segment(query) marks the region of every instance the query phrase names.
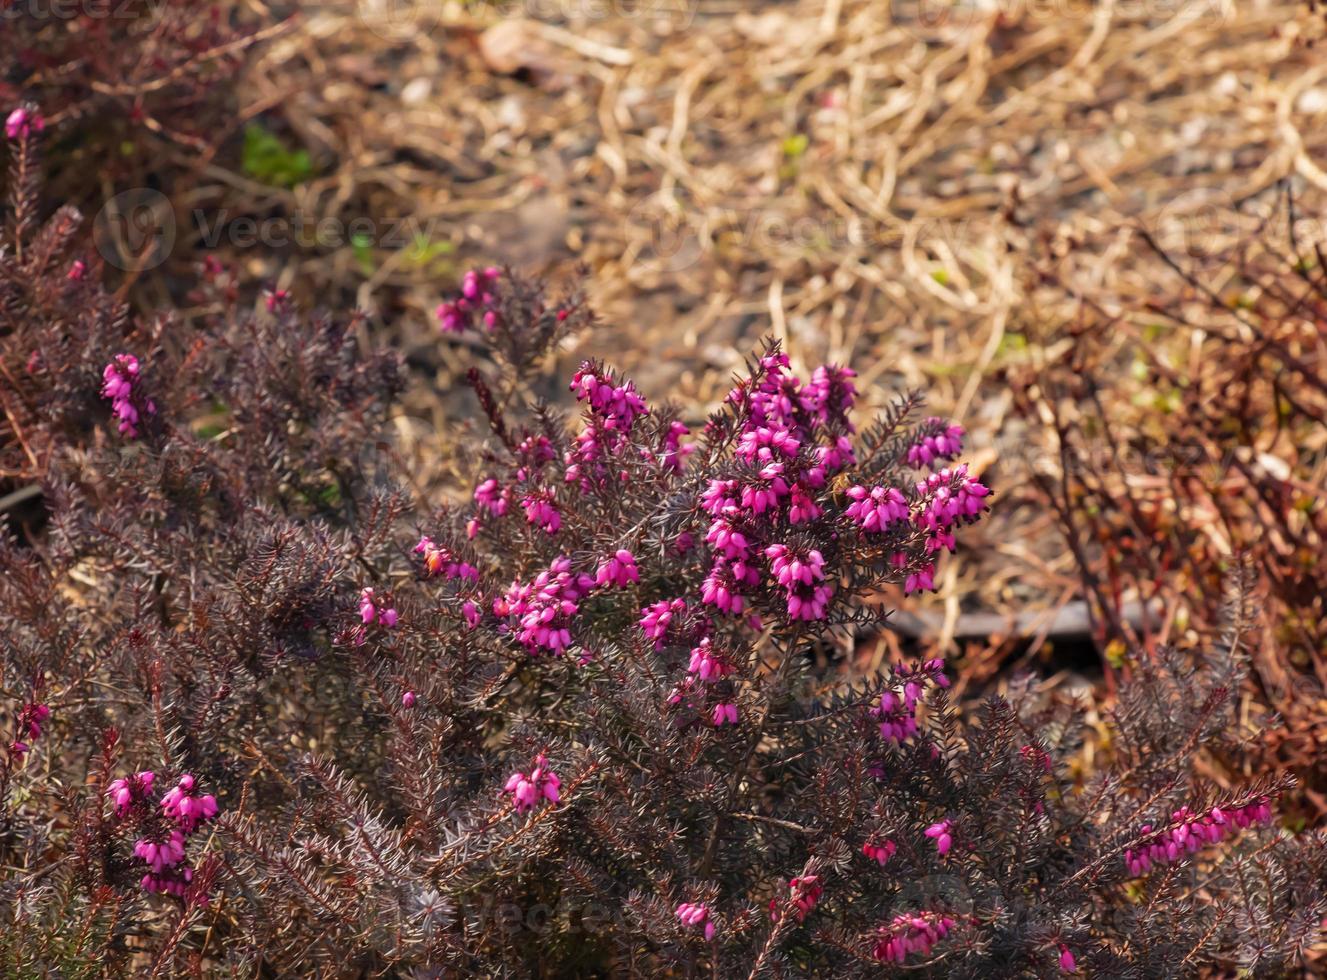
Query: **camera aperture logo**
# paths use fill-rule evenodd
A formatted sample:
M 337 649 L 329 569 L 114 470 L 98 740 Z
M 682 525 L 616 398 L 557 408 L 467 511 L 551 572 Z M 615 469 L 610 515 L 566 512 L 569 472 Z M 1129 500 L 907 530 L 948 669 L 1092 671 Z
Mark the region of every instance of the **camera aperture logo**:
M 175 243 L 177 231 L 174 211 L 169 200 L 160 192 L 147 188 L 137 188 L 124 191 L 109 199 L 99 212 L 93 226 L 93 236 L 96 249 L 107 265 L 128 272 L 144 272 L 160 266 L 170 255 Z

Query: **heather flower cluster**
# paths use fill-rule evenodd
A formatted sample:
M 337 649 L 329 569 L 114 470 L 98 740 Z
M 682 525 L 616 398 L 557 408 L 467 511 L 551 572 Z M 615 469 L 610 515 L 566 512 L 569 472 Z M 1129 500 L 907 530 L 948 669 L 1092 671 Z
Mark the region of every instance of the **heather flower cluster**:
M 888 925 L 881 927 L 880 934 L 872 950 L 873 957 L 879 961 L 903 964 L 911 954 L 929 956 L 936 944 L 945 939 L 958 922 L 953 916 L 935 911 L 924 911 L 918 913 L 897 915 Z
M 962 426 L 955 424 L 948 424 L 938 417 L 928 417 L 921 425 L 921 438 L 908 449 L 908 458 L 909 465 L 919 469 L 931 466 L 936 460 L 953 460 L 961 453 L 964 430 Z
M 214 795 L 199 793 L 193 774 L 183 773 L 177 784 L 162 796 L 157 807 L 153 807 L 151 795 L 156 777 L 152 771 L 143 771 L 111 781 L 106 791 L 116 817 L 145 832 L 134 844 L 133 853 L 148 867 L 140 881 L 141 888 L 150 893 L 163 893 L 183 898 L 194 877 L 194 868 L 185 862 L 188 840 L 203 824 L 216 816 L 219 808 Z M 207 904 L 207 896 L 197 898 L 201 904 Z
M 1145 825 L 1139 830 L 1142 835 L 1149 835 L 1142 846 L 1126 850 L 1124 860 L 1129 873 L 1134 876 L 1143 876 L 1155 867 L 1170 864 L 1209 845 L 1218 843 L 1239 831 L 1253 825 L 1270 823 L 1273 814 L 1271 797 L 1260 796 L 1245 805 L 1225 808 L 1214 807 L 1204 813 L 1195 813 L 1186 806 L 1172 812 L 1170 826 L 1154 832 L 1151 825 Z
M 155 415 L 156 407 L 152 400 L 142 400 L 137 394 L 140 370 L 139 360 L 131 354 L 119 354 L 103 369 L 102 397 L 112 401 L 112 410 L 118 421 L 118 431 L 129 438 L 137 438 L 141 414 Z
M 545 756 L 541 754 L 535 759 L 535 765 L 528 774 L 519 771 L 512 774 L 505 785 L 504 792 L 511 795 L 516 812 L 523 813 L 534 808 L 544 801 L 555 803 L 559 802 L 561 782 L 557 774 L 553 772 Z
M 677 906 L 675 913 L 684 926 L 698 930 L 703 933 L 705 939 L 710 942 L 714 939 L 716 931 L 716 924 L 707 905 L 700 903 L 682 903 Z
M 931 659 L 920 665 L 901 665 L 893 667 L 890 682 L 882 692 L 878 703 L 871 711 L 871 715 L 877 720 L 880 734 L 889 741 L 903 743 L 918 733 L 918 710 L 927 687 L 948 688 L 949 684 L 942 659 Z
M 424 564 L 425 571 L 428 576 L 440 576 L 447 579 L 465 579 L 473 582 L 478 580 L 478 570 L 472 565 L 457 558 L 449 548 L 438 545 L 428 536 L 422 536 L 412 551 L 421 556 Z
M 392 606 L 390 597 L 385 595 L 378 597 L 372 587 L 366 587 L 361 591 L 359 608 L 362 624 L 367 625 L 377 623 L 389 629 L 396 626 L 399 618 L 397 610 Z
M 24 760 L 34 744 L 43 732 L 42 726 L 47 722 L 51 714 L 49 706 L 34 701 L 24 704 L 17 717 L 15 739 L 9 744 L 9 750 L 13 758 L 20 762 Z
M 501 270 L 495 266 L 467 271 L 462 278 L 460 294 L 453 300 L 441 303 L 436 312 L 442 331 L 449 333 L 459 333 L 474 327 L 477 320 L 488 332 L 493 330 L 500 324 L 500 316 L 495 289 L 501 277 Z
M 26 139 L 33 134 L 43 132 L 45 127 L 45 119 L 32 108 L 25 106 L 20 106 L 13 109 L 7 116 L 4 127 L 6 135 L 10 140 Z
M 595 579 L 588 574 L 573 572 L 570 559 L 564 556 L 556 559 L 549 568 L 541 572 L 529 583 L 513 582 L 504 595 L 494 600 L 493 611 L 496 616 L 517 620 L 512 629 L 521 645 L 532 652 L 546 651 L 558 656 L 573 644 L 572 627 L 580 602 L 595 586 Z
M 790 906 L 797 921 L 802 922 L 816 906 L 823 894 L 824 889 L 818 875 L 805 875 L 792 878 L 788 883 L 788 897 L 783 901 Z M 777 897 L 770 899 L 769 910 L 772 921 L 778 921 L 782 915 L 780 899 Z

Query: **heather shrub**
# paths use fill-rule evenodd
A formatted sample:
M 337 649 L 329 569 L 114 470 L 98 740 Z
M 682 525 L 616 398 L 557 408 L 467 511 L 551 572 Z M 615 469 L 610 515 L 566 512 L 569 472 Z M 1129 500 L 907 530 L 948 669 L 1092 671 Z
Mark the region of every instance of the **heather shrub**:
M 142 226 L 172 220 L 166 213 L 247 115 L 232 83 L 253 45 L 285 27 L 261 6 L 221 2 L 203 5 L 177 0 L 0 0 L 0 104 L 10 106 L 29 101 L 39 107 L 51 133 L 48 145 L 50 182 L 62 201 L 87 209 L 93 215 L 110 205 L 97 232 L 102 253 L 126 270 L 157 261 L 140 253 L 152 231 Z
M 1020 382 L 1020 399 L 1027 414 L 1052 421 L 1059 459 L 1035 473 L 1042 496 L 1056 519 L 1098 614 L 1098 639 L 1109 657 L 1131 646 L 1208 645 L 1222 631 L 1227 575 L 1240 556 L 1248 561 L 1265 623 L 1247 693 L 1282 716 L 1263 743 L 1268 759 L 1245 759 L 1245 769 L 1291 765 L 1306 782 L 1295 809 L 1318 822 L 1327 811 L 1321 749 L 1327 742 L 1327 623 L 1326 506 L 1321 492 L 1327 443 L 1327 356 L 1321 324 L 1327 313 L 1327 284 L 1318 254 L 1296 238 L 1293 198 L 1288 205 L 1242 227 L 1227 241 L 1214 234 L 1189 237 L 1186 251 L 1168 250 L 1147 231 L 1138 232 L 1155 263 L 1158 283 L 1136 302 L 1146 324 L 1117 329 L 1117 319 L 1090 302 L 1073 330 L 1059 331 L 1058 354 Z M 1124 613 L 1130 600 L 1146 613 L 1136 622 Z
M 702 424 L 593 359 L 583 363 L 560 400 L 535 400 L 547 353 L 592 316 L 579 295 L 557 297 L 503 268 L 473 272 L 439 312 L 444 341 L 461 331 L 484 352 L 469 378 L 488 435 L 463 447 L 474 492 L 454 501 L 416 500 L 394 459 L 386 429 L 404 380 L 396 356 L 366 350 L 353 321 L 304 315 L 278 292 L 254 315 L 235 311 L 224 271 L 203 269 L 199 288 L 222 298 L 197 323 L 139 322 L 99 289 L 96 270 L 66 253 L 75 212 L 38 227 L 28 180 L 15 182 L 0 273 L 0 365 L 24 379 L 7 392 L 5 536 L 0 544 L 3 746 L 0 750 L 0 962 L 13 975 L 683 975 L 1188 976 L 1211 970 L 1285 976 L 1320 935 L 1327 864 L 1321 835 L 1282 830 L 1276 809 L 1289 780 L 1271 773 L 1222 791 L 1191 767 L 1200 744 L 1240 754 L 1257 735 L 1233 709 L 1252 618 L 1244 582 L 1232 582 L 1226 635 L 1197 666 L 1165 651 L 1138 655 L 1111 722 L 1112 762 L 1081 787 L 1067 776 L 1083 721 L 1077 705 L 1029 683 L 977 705 L 952 704 L 943 661 L 898 662 L 881 677 L 817 672 L 813 650 L 885 624 L 881 587 L 925 590 L 992 496 L 961 461 L 962 430 L 921 414 L 916 393 L 858 430 L 852 370 L 828 365 L 800 378 L 778 346 L 768 343 Z M 34 130 L 14 139 L 20 161 Z

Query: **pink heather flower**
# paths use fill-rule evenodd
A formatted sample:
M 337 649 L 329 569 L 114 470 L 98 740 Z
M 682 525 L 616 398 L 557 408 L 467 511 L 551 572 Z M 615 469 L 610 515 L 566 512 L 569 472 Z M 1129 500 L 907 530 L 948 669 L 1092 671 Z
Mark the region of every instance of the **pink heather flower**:
M 741 589 L 754 587 L 759 584 L 759 574 L 754 567 L 741 560 L 728 561 L 722 557 L 716 557 L 710 571 L 702 583 L 702 603 L 716 606 L 722 613 L 735 615 L 743 612 L 745 601 Z
M 397 624 L 399 617 L 395 609 L 386 604 L 385 600 L 380 603 L 375 598 L 374 589 L 366 588 L 361 591 L 359 610 L 363 624 L 367 625 L 376 621 L 386 628 L 392 628 Z
M 476 313 L 486 329 L 493 330 L 501 320 L 497 308 L 498 300 L 492 290 L 501 276 L 501 270 L 496 267 L 488 267 L 483 269 L 466 271 L 462 279 L 460 295 L 452 300 L 441 303 L 436 310 L 441 329 L 448 333 L 458 333 L 474 325 Z
M 918 913 L 898 915 L 886 926 L 881 927 L 880 936 L 873 949 L 872 955 L 877 961 L 903 964 L 911 953 L 929 955 L 935 944 L 944 939 L 956 924 L 956 919 L 930 910 Z
M 896 742 L 902 742 L 917 733 L 916 706 L 916 699 L 909 700 L 906 695 L 902 697 L 892 690 L 885 690 L 881 695 L 880 704 L 870 712 L 879 720 L 879 726 L 882 736 Z
M 787 428 L 779 427 L 760 426 L 743 434 L 736 450 L 738 456 L 749 462 L 770 462 L 775 460 L 776 454 L 791 459 L 796 457 L 800 447 L 800 442 Z
M 789 486 L 783 475 L 785 464 L 776 462 L 766 465 L 759 473 L 759 482 L 744 484 L 741 490 L 741 507 L 753 514 L 758 515 L 777 507 L 779 503 L 789 492 Z
M 154 874 L 160 876 L 166 868 L 179 864 L 185 857 L 185 834 L 181 829 L 174 829 L 165 840 L 159 842 L 144 838 L 137 840 L 134 849 L 134 854 L 150 866 Z
M 828 605 L 833 593 L 833 586 L 827 583 L 789 592 L 787 599 L 787 614 L 791 620 L 813 621 L 825 619 L 827 613 Z
M 570 627 L 579 608 L 578 603 L 594 586 L 594 579 L 585 573 L 572 573 L 570 560 L 562 555 L 530 583 L 513 582 L 503 597 L 494 602 L 494 613 L 502 617 L 515 616 L 518 620 L 517 640 L 530 651 L 544 650 L 560 655 L 572 642 Z
M 41 133 L 45 127 L 44 118 L 37 112 L 25 106 L 19 106 L 11 111 L 5 121 L 5 132 L 8 138 L 15 141 L 26 138 L 33 133 Z
M 788 885 L 794 914 L 798 922 L 804 921 L 806 916 L 813 910 L 823 894 L 823 887 L 815 874 L 792 878 Z M 772 921 L 778 921 L 781 916 L 778 898 L 773 898 L 768 905 Z
M 771 561 L 771 571 L 777 583 L 786 588 L 793 588 L 799 585 L 809 585 L 824 579 L 824 558 L 818 550 L 811 550 L 803 557 L 792 551 L 784 544 L 775 544 L 766 548 L 764 553 Z
M 682 473 L 686 458 L 696 450 L 694 445 L 681 445 L 680 439 L 691 431 L 685 424 L 678 421 L 672 421 L 669 426 L 664 436 L 664 449 L 662 462 L 665 468 L 675 473 Z
M 674 541 L 674 548 L 679 555 L 685 555 L 694 547 L 695 541 L 694 535 L 689 532 L 685 531 L 678 534 Z
M 478 581 L 478 571 L 474 566 L 456 559 L 450 550 L 434 543 L 430 537 L 423 535 L 413 550 L 414 553 L 422 555 L 427 574 L 431 576 L 442 575 L 447 578 L 458 578 Z
M 618 587 L 625 587 L 628 583 L 639 582 L 639 574 L 634 557 L 631 552 L 624 549 L 618 549 L 613 556 L 605 560 L 599 565 L 595 576 L 596 584 L 601 586 Z
M 275 289 L 267 292 L 265 296 L 265 307 L 269 313 L 276 313 L 286 308 L 290 299 L 290 295 L 289 291 L 282 289 Z
M 879 533 L 885 531 L 893 524 L 907 521 L 909 514 L 908 503 L 902 492 L 896 488 L 881 486 L 869 488 L 862 486 L 852 486 L 847 491 L 847 496 L 854 502 L 846 508 L 845 514 L 867 533 Z
M 553 502 L 545 493 L 527 495 L 522 501 L 522 506 L 525 511 L 528 522 L 543 529 L 548 534 L 554 534 L 561 528 L 561 516 Z
M 728 480 L 712 479 L 707 487 L 701 494 L 700 500 L 702 508 L 715 517 L 736 509 L 737 505 L 736 501 L 737 487 L 736 481 Z
M 139 361 L 131 354 L 118 354 L 104 367 L 101 397 L 112 400 L 112 412 L 119 419 L 118 431 L 130 438 L 136 438 L 138 434 L 137 426 L 140 420 L 140 407 L 148 414 L 155 414 L 155 405 L 151 400 L 136 406 L 134 397 L 140 371 Z
M 190 867 L 183 868 L 173 868 L 165 873 L 149 873 L 143 876 L 140 883 L 143 890 L 152 893 L 161 893 L 170 894 L 178 898 L 184 898 L 189 884 L 193 879 L 193 871 Z M 201 896 L 199 902 L 203 905 L 207 905 L 207 896 Z
M 851 440 L 846 436 L 838 436 L 832 445 L 817 447 L 814 454 L 816 460 L 820 468 L 829 473 L 836 473 L 846 466 L 854 464 L 856 459 Z
M 935 563 L 930 563 L 921 567 L 914 573 L 907 576 L 904 587 L 905 593 L 912 593 L 922 591 L 932 591 L 936 589 L 934 578 L 936 571 Z
M 930 431 L 908 450 L 907 458 L 910 466 L 920 469 L 931 465 L 935 460 L 956 458 L 962 452 L 963 426 L 955 424 L 947 425 L 938 417 L 930 417 L 923 421 L 922 429 Z
M 966 464 L 961 464 L 951 469 L 944 469 L 932 474 L 916 485 L 916 494 L 922 501 L 922 506 L 912 515 L 913 523 L 921 529 L 934 532 L 948 529 L 955 522 L 975 519 L 985 508 L 984 498 L 990 493 L 988 488 L 968 476 Z
M 1076 961 L 1074 956 L 1068 947 L 1062 944 L 1059 948 L 1059 955 L 1058 964 L 1062 972 L 1068 973 L 1072 973 L 1076 972 Z
M 50 708 L 45 704 L 30 702 L 21 709 L 17 719 L 19 731 L 26 730 L 28 739 L 35 742 L 42 734 L 42 726 L 50 717 Z
M 716 930 L 716 926 L 710 911 L 706 905 L 698 903 L 680 903 L 676 909 L 676 915 L 684 926 L 701 929 L 707 942 L 713 940 Z
M 948 854 L 952 844 L 951 825 L 950 820 L 943 820 L 928 827 L 925 831 L 925 836 L 934 838 L 938 852 L 942 857 Z
M 134 804 L 146 799 L 155 779 L 155 774 L 150 771 L 141 771 L 129 777 L 118 778 L 108 785 L 106 795 L 112 802 L 116 815 L 122 817 L 126 815 Z
M 629 432 L 635 420 L 649 412 L 646 402 L 636 389 L 631 381 L 616 384 L 611 372 L 586 361 L 574 375 L 570 387 L 578 401 L 586 401 L 593 413 L 601 419 L 605 428 L 624 433 Z
M 478 626 L 482 618 L 482 614 L 477 604 L 471 600 L 466 600 L 462 606 L 462 615 L 470 629 L 472 630 Z
M 862 853 L 869 859 L 883 867 L 896 852 L 897 847 L 891 840 L 886 840 L 880 844 L 869 841 L 863 844 Z
M 639 624 L 646 637 L 653 641 L 656 650 L 663 649 L 666 635 L 673 618 L 680 615 L 686 611 L 687 605 L 684 599 L 678 598 L 671 600 L 661 600 L 643 609 Z
M 176 821 L 177 825 L 186 833 L 192 833 L 199 824 L 214 817 L 219 810 L 214 795 L 195 795 L 195 778 L 190 774 L 186 773 L 181 776 L 178 784 L 164 795 L 161 802 L 162 809 L 166 816 Z
M 704 540 L 724 557 L 730 559 L 747 559 L 750 555 L 751 544 L 745 534 L 735 528 L 728 517 L 719 517 L 712 522 Z
M 815 369 L 808 384 L 802 390 L 800 399 L 803 409 L 815 416 L 823 426 L 837 423 L 847 425 L 847 417 L 855 402 L 857 391 L 851 380 L 857 373 L 846 367 L 820 366 Z
M 487 478 L 474 490 L 474 498 L 477 504 L 495 516 L 500 517 L 506 514 L 510 499 L 510 490 L 502 488 L 494 478 Z
M 715 705 L 713 713 L 713 723 L 715 727 L 722 727 L 725 723 L 735 725 L 738 723 L 738 706 L 734 703 L 728 702 Z
M 541 753 L 536 759 L 534 767 L 528 776 L 519 771 L 511 775 L 504 788 L 504 792 L 511 794 L 517 813 L 523 813 L 536 807 L 542 799 L 552 803 L 558 803 L 560 796 L 560 779 L 551 769 L 545 756 Z
M 788 504 L 788 519 L 791 524 L 795 525 L 816 519 L 822 515 L 823 510 L 803 487 L 800 483 L 791 488 Z
M 1147 836 L 1141 847 L 1125 851 L 1124 860 L 1131 875 L 1140 876 L 1149 872 L 1153 866 L 1169 864 L 1252 825 L 1269 822 L 1272 818 L 1271 798 L 1264 794 L 1241 806 L 1226 809 L 1214 808 L 1204 814 L 1196 814 L 1186 806 L 1172 812 L 1170 826 L 1154 833 L 1150 825 L 1142 826 L 1140 833 Z
M 688 670 L 702 681 L 707 682 L 714 682 L 731 673 L 732 667 L 720 655 L 713 651 L 711 639 L 707 637 L 701 641 L 698 646 L 692 649 Z
M 80 259 L 76 259 L 71 265 L 67 273 L 67 279 L 71 281 L 80 281 L 85 278 L 87 270 L 86 264 Z
M 416 694 L 412 691 L 406 691 L 402 696 L 401 703 L 403 708 L 409 709 L 414 707 L 416 700 Z

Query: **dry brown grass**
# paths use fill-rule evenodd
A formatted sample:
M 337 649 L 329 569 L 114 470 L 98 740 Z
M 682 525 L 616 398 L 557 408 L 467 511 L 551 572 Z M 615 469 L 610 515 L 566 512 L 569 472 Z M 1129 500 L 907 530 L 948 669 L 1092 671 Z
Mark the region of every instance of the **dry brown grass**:
M 962 560 L 948 563 L 934 607 L 947 643 L 967 609 L 1056 608 L 1073 596 L 1078 579 L 1048 515 L 1031 491 L 1028 466 L 1055 469 L 1050 433 L 1014 414 L 1006 373 L 1037 362 L 1081 309 L 1080 292 L 1117 312 L 1166 285 L 1167 270 L 1141 247 L 1131 225 L 1188 238 L 1223 234 L 1238 207 L 1290 176 L 1309 190 L 1326 188 L 1319 134 L 1327 109 L 1327 63 L 1309 44 L 1322 25 L 1294 4 L 1215 0 L 1037 4 L 999 0 L 992 6 L 808 0 L 781 4 L 651 0 L 627 4 L 547 1 L 499 11 L 477 3 L 306 4 L 299 27 L 265 47 L 245 81 L 249 101 L 315 152 L 319 176 L 287 192 L 212 166 L 195 206 L 347 223 L 366 216 L 383 233 L 401 221 L 455 247 L 451 260 L 421 264 L 398 239 L 375 247 L 370 268 L 350 246 L 244 252 L 257 271 L 326 299 L 351 290 L 445 391 L 460 362 L 458 350 L 438 340 L 430 313 L 456 270 L 474 261 L 508 261 L 557 276 L 585 262 L 604 326 L 580 345 L 634 373 L 646 392 L 713 401 L 745 352 L 764 334 L 781 337 L 797 362 L 852 361 L 875 402 L 902 387 L 925 386 L 933 409 L 967 425 L 977 465 L 998 490 L 996 513 Z M 446 425 L 436 396 L 418 393 L 405 429 Z

